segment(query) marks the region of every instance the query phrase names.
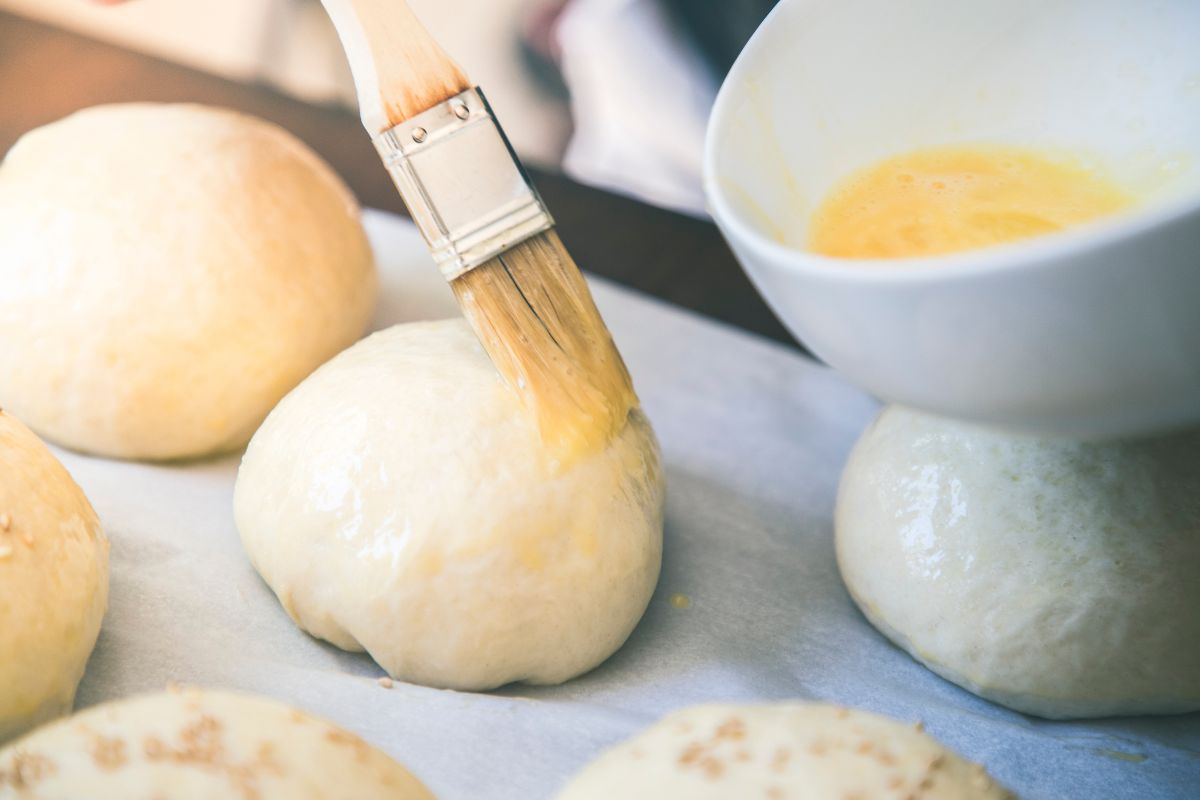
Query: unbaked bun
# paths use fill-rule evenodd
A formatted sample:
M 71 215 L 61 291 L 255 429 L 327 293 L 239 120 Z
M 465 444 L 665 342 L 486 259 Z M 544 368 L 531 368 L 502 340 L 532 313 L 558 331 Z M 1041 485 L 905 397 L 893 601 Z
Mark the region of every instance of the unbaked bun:
M 225 692 L 182 689 L 104 704 L 38 730 L 0 752 L 0 796 L 46 800 L 152 800 L 156 798 L 186 800 L 431 800 L 432 795 L 403 767 L 356 736 L 332 724 L 271 700 Z
M 241 447 L 277 401 L 313 369 L 360 337 L 370 317 L 377 288 L 373 261 L 353 197 L 328 166 L 298 140 L 272 124 L 228 111 L 189 105 L 134 104 L 94 107 L 27 134 L 10 150 L 0 169 L 0 403 L 45 437 L 74 449 L 123 458 L 172 459 Z
M 606 450 L 556 470 L 519 398 L 501 379 L 464 321 L 401 325 L 373 335 L 322 367 L 281 402 L 254 437 L 242 462 L 235 493 L 236 522 L 250 559 L 301 628 L 346 650 L 366 650 L 394 678 L 439 687 L 479 691 L 516 681 L 558 684 L 597 665 L 623 643 L 647 606 L 659 573 L 662 539 L 663 481 L 657 444 L 645 417 L 637 410 Z
M 77 687 L 95 643 L 108 601 L 108 544 L 91 505 L 71 476 L 40 440 L 11 415 L 0 410 L 0 648 L 0 742 L 71 709 Z
M 608 750 L 579 773 L 559 796 L 558 800 L 661 800 L 666 797 L 693 800 L 731 800 L 735 798 L 822 800 L 909 798 L 916 800 L 989 800 L 1012 797 L 978 765 L 971 764 L 920 731 L 919 726 L 901 724 L 877 715 L 825 705 L 772 704 L 768 705 L 703 705 L 675 712 L 633 738 Z
M 877 628 L 935 671 L 975 693 L 1017 710 L 1053 719 L 1200 710 L 1200 443 L 1197 433 L 1134 443 L 1092 444 L 1011 436 L 898 408 L 885 410 L 856 444 L 842 479 L 836 517 L 838 560 L 845 583 L 861 609 Z

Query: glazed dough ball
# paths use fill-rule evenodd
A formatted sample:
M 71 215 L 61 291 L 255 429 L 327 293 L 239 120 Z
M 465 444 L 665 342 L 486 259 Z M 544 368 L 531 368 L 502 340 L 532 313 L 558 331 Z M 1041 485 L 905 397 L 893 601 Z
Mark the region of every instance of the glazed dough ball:
M 825 705 L 773 704 L 769 705 L 703 705 L 675 712 L 635 737 L 607 751 L 578 774 L 559 796 L 559 800 L 658 800 L 668 798 L 727 800 L 734 798 L 841 800 L 848 798 L 920 798 L 924 800 L 982 800 L 1013 797 L 990 778 L 981 766 L 969 763 L 911 725 L 906 725 L 872 714 Z
M 874 626 L 939 674 L 981 696 L 1023 712 L 1053 718 L 1184 712 L 1200 706 L 1200 434 L 1131 443 L 1091 444 L 1010 436 L 894 407 L 883 412 L 856 445 L 842 478 L 836 517 L 838 562 L 847 587 Z
M 27 134 L 8 153 L 0 172 L 0 402 L 43 436 L 74 449 L 123 458 L 170 459 L 238 448 L 245 443 L 272 406 L 307 374 L 362 335 L 373 308 L 377 278 L 354 198 L 326 164 L 295 138 L 269 123 L 227 111 L 188 105 L 135 104 L 94 107 Z
M 366 650 L 392 677 L 431 686 L 480 691 L 514 681 L 556 684 L 597 666 L 624 642 L 645 609 L 657 580 L 661 560 L 663 488 L 657 443 L 640 410 L 608 448 L 557 472 L 543 449 L 536 428 L 462 320 L 401 325 L 373 335 L 325 365 L 281 402 L 252 440 L 242 463 L 235 492 L 236 523 L 251 560 L 299 627 L 346 650 Z
M 356 736 L 329 723 L 270 700 L 226 692 L 182 689 L 104 704 L 38 730 L 0 752 L 0 796 L 9 796 L 5 789 L 25 790 L 17 796 L 49 800 L 126 800 L 160 798 L 175 800 L 264 800 L 283 797 L 289 800 L 426 800 L 433 796 L 403 767 Z
M 44 444 L 11 415 L 0 410 L 0 741 L 69 711 L 99 631 L 108 600 L 108 544 L 97 517 L 83 492 Z

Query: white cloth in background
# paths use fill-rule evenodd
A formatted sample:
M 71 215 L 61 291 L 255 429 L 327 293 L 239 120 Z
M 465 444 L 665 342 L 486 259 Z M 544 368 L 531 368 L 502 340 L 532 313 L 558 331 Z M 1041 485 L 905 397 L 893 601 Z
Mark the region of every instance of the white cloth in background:
M 561 19 L 558 32 L 563 62 L 563 74 L 570 88 L 575 130 L 564 157 L 564 170 L 575 179 L 697 216 L 706 214 L 702 186 L 702 152 L 707 120 L 718 88 L 702 58 L 671 23 L 663 9 L 651 0 L 572 0 Z

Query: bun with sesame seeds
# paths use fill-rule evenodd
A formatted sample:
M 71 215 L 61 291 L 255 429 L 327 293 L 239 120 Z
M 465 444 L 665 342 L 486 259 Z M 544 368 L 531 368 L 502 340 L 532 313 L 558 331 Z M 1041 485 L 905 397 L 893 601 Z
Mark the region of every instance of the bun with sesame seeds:
M 207 800 L 433 800 L 429 791 L 399 763 L 346 730 L 277 702 L 248 695 L 188 688 L 141 696 L 97 706 L 38 730 L 0 751 L 0 798 L 48 800 L 132 800 L 136 799 Z
M 91 504 L 60 462 L 36 436 L 10 414 L 0 410 L 0 742 L 45 721 L 69 712 L 101 625 L 108 596 L 108 544 Z
M 932 670 L 973 693 L 1021 712 L 1054 719 L 1185 712 L 1200 709 L 1200 481 L 1200 436 L 1195 431 L 1129 442 L 1090 442 L 1011 435 L 898 407 L 886 409 L 862 435 L 849 459 L 841 481 L 835 519 L 837 560 L 850 595 L 874 626 Z
M 579 773 L 558 796 L 558 800 L 654 800 L 685 797 L 694 800 L 997 800 L 1013 796 L 991 779 L 981 766 L 968 762 L 921 731 L 920 725 L 905 725 L 877 715 L 827 705 L 778 703 L 758 705 L 702 705 L 675 712 L 631 739 L 608 750 Z

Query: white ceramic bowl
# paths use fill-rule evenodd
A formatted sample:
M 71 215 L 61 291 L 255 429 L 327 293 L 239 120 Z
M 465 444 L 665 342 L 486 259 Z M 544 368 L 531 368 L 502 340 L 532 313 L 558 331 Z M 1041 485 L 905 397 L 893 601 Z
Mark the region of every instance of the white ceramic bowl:
M 750 42 L 722 87 L 710 124 L 706 155 L 706 192 L 713 214 L 743 265 L 777 313 L 816 355 L 880 398 L 935 412 L 1020 430 L 1088 437 L 1126 436 L 1200 424 L 1200 1 L 1182 0 L 783 0 Z M 964 254 L 897 260 L 838 260 L 805 252 L 807 217 L 832 186 L 845 175 L 888 156 L 923 147 L 971 142 L 1043 148 L 1097 158 L 1117 181 L 1143 198 L 1135 210 L 1060 234 Z

